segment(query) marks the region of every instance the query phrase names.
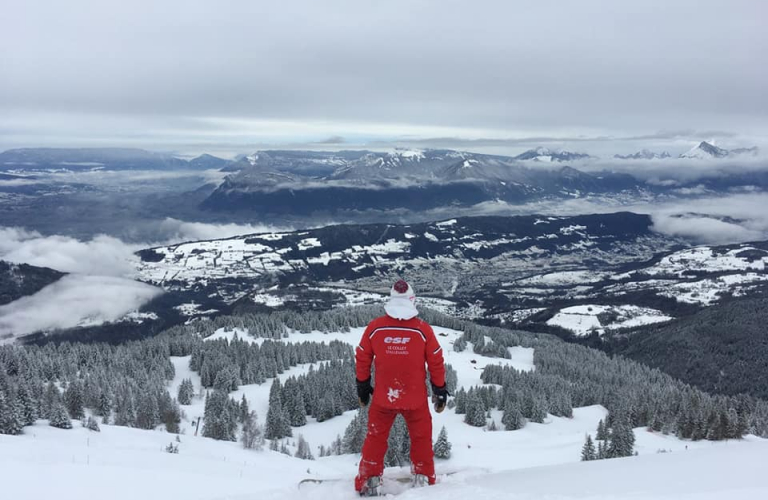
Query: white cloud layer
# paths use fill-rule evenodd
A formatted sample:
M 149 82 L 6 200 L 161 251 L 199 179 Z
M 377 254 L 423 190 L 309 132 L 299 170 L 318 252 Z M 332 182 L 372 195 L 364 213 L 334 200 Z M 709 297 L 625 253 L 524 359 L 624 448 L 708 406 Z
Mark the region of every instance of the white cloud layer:
M 139 259 L 133 252 L 152 245 L 176 243 L 186 241 L 223 238 L 240 234 L 274 231 L 274 227 L 263 225 L 214 224 L 194 223 L 169 218 L 157 224 L 158 243 L 130 244 L 117 238 L 101 235 L 86 241 L 59 235 L 47 236 L 20 228 L 0 228 L 0 260 L 51 268 L 71 274 L 33 295 L 0 307 L 0 337 L 17 336 L 43 330 L 64 329 L 82 325 L 93 325 L 116 320 L 139 308 L 161 293 L 161 289 L 132 280 Z
M 164 236 L 165 244 L 169 244 L 187 241 L 204 240 L 226 238 L 238 235 L 271 232 L 289 231 L 289 228 L 279 228 L 275 226 L 263 224 L 239 224 L 229 223 L 219 224 L 192 222 L 187 222 L 172 218 L 167 218 L 159 224 L 159 230 Z
M 114 276 L 132 276 L 138 258 L 132 253 L 140 247 L 127 244 L 116 238 L 102 235 L 94 237 L 91 241 L 82 241 L 66 236 L 46 236 L 19 228 L 0 228 L 0 259 L 8 261 L 52 268 L 64 272 L 91 275 Z
M 18 300 L 0 307 L 0 337 L 16 337 L 34 332 L 99 324 L 116 320 L 162 293 L 158 288 L 128 279 L 110 276 L 68 275 L 33 295 Z

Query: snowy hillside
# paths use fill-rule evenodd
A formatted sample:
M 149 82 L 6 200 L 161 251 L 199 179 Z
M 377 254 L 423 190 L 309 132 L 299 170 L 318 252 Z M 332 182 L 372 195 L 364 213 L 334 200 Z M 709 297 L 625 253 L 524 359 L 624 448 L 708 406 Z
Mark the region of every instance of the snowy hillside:
M 69 432 L 38 424 L 21 437 L 0 436 L 0 465 L 4 493 L 15 500 L 107 498 L 117 500 L 184 498 L 201 500 L 238 499 L 303 500 L 307 498 L 355 499 L 351 481 L 356 471 L 356 456 L 328 457 L 309 462 L 270 451 L 252 452 L 234 443 L 226 443 L 189 435 L 181 436 L 178 455 L 162 451 L 171 439 L 166 433 L 104 426 L 99 434 L 77 427 Z M 768 496 L 768 486 L 762 474 L 768 443 L 749 439 L 742 442 L 685 444 L 669 438 L 636 431 L 642 452 L 639 457 L 578 463 L 578 449 L 584 434 L 602 411 L 594 408 L 580 411 L 572 422 L 556 421 L 519 434 L 519 439 L 499 442 L 499 433 L 486 433 L 479 437 L 460 435 L 461 426 L 448 424 L 457 457 L 437 464 L 438 472 L 462 471 L 451 476 L 443 476 L 435 487 L 404 491 L 400 498 L 419 500 L 436 498 L 488 500 L 505 499 L 522 500 L 546 498 L 596 500 L 631 498 L 649 500 L 685 498 L 689 500 L 760 500 Z M 344 479 L 338 482 L 297 489 L 298 482 L 307 477 Z M 390 492 L 402 491 L 403 486 L 385 480 L 407 472 L 388 468 L 384 480 Z M 495 464 L 491 470 L 475 465 L 475 459 Z M 662 448 L 672 453 L 656 454 Z M 441 415 L 434 422 L 441 425 Z
M 410 490 L 392 478 L 408 475 L 407 469 L 387 468 L 384 491 L 409 499 L 443 498 L 508 499 L 558 498 L 563 500 L 620 498 L 657 499 L 686 497 L 694 500 L 721 498 L 758 499 L 768 494 L 768 486 L 757 471 L 768 448 L 766 441 L 753 437 L 731 442 L 685 441 L 641 428 L 635 429 L 637 457 L 578 464 L 585 433 L 594 435 L 598 422 L 608 414 L 600 405 L 575 409 L 572 418 L 548 416 L 542 424 L 529 422 L 522 430 L 493 432 L 481 427 L 470 427 L 451 409 L 434 416 L 434 437 L 444 425 L 453 446 L 451 459 L 437 461 L 439 484 L 428 489 Z M 195 397 L 192 405 L 183 407 L 186 414 L 178 444 L 169 433 L 103 425 L 97 434 L 77 425 L 69 432 L 49 427 L 42 420 L 19 436 L 0 436 L 0 468 L 4 490 L 17 500 L 101 498 L 120 500 L 175 498 L 192 498 L 201 500 L 265 498 L 279 500 L 296 500 L 308 498 L 357 499 L 350 482 L 356 471 L 357 455 L 329 456 L 308 462 L 273 451 L 245 451 L 240 444 L 194 436 L 194 422 L 203 412 L 203 398 Z M 473 353 L 470 347 L 461 352 L 445 348 L 446 360 L 457 372 L 459 385 L 481 384 L 480 373 L 487 364 L 506 364 L 523 371 L 533 369 L 533 348 L 511 347 L 511 359 L 488 358 Z M 307 425 L 294 429 L 294 440 L 300 433 L 312 446 L 313 454 L 343 431 L 356 412 L 351 411 L 321 423 L 309 417 Z M 325 341 L 338 340 L 355 345 L 363 330 L 357 327 L 348 333 L 291 333 L 281 342 Z M 230 395 L 236 399 L 245 396 L 264 421 L 270 383 L 244 386 Z M 171 359 L 177 371 L 169 386 L 174 393 L 184 378 L 192 378 L 196 392 L 200 392 L 200 377 L 189 369 L 189 356 Z M 457 340 L 461 332 L 444 328 L 435 328 L 440 342 L 447 347 Z M 249 338 L 245 332 L 220 330 L 206 341 L 238 337 L 260 343 L 265 340 Z M 309 365 L 299 365 L 280 374 L 281 380 L 306 372 Z M 326 484 L 297 486 L 303 478 L 337 479 Z M 178 455 L 163 451 L 170 441 L 179 445 Z M 500 419 L 500 411 L 492 410 L 492 419 Z
M 655 252 L 671 248 L 681 242 L 651 231 L 649 216 L 624 213 L 569 217 L 541 217 L 537 216 L 457 218 L 439 222 L 407 225 L 385 225 L 335 226 L 298 232 L 255 234 L 220 240 L 194 242 L 143 250 L 138 271 L 141 280 L 174 291 L 202 292 L 227 304 L 248 296 L 255 302 L 274 307 L 284 304 L 302 291 L 297 284 L 318 286 L 330 294 L 327 283 L 336 288 L 378 292 L 388 290 L 390 278 L 406 274 L 425 293 L 450 301 L 473 305 L 481 299 L 480 307 L 489 307 L 502 296 L 485 297 L 493 288 L 481 289 L 505 280 L 535 276 L 541 269 L 566 271 L 586 264 L 600 272 L 628 262 L 650 259 Z M 349 303 L 349 293 L 339 292 L 335 303 Z

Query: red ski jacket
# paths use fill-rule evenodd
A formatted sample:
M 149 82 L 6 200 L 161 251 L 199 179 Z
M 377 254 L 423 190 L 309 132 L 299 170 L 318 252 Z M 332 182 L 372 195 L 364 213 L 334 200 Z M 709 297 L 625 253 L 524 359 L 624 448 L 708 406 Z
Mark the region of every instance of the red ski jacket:
M 399 409 L 415 409 L 427 403 L 426 372 L 425 363 L 428 367 L 431 381 L 436 386 L 445 386 L 445 370 L 442 350 L 430 325 L 417 318 L 406 320 L 393 319 L 387 315 L 374 320 L 368 325 L 356 350 L 356 375 L 358 380 L 363 381 L 371 377 L 371 364 L 375 367 L 373 403 L 386 408 Z

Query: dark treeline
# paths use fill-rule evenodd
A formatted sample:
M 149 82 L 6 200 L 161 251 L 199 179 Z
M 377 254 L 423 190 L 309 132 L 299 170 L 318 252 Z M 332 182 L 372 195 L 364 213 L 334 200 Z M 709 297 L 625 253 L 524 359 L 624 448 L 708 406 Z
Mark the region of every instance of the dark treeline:
M 661 370 L 673 376 L 707 391 L 730 395 L 745 393 L 761 398 L 768 398 L 768 370 L 765 363 L 768 358 L 768 298 L 752 298 L 751 299 L 733 300 L 707 308 L 695 314 L 664 324 L 647 326 L 607 337 L 600 347 L 611 353 L 619 354 Z
M 32 424 L 38 418 L 47 418 L 52 425 L 65 428 L 71 427 L 70 419 L 82 419 L 85 415 L 85 409 L 89 408 L 106 423 L 148 429 L 164 424 L 169 432 L 177 432 L 182 415 L 178 404 L 167 391 L 167 384 L 176 374 L 169 357 L 188 355 L 201 340 L 197 337 L 189 336 L 183 337 L 170 335 L 152 339 L 127 343 L 119 346 L 104 344 L 50 344 L 40 347 L 0 346 L 0 432 L 10 434 L 22 433 L 22 427 Z
M 200 374 L 203 387 L 233 391 L 243 384 L 259 384 L 282 373 L 288 368 L 301 364 L 340 359 L 351 359 L 353 349 L 348 345 L 339 341 L 332 341 L 328 344 L 313 342 L 287 343 L 268 340 L 263 341 L 261 345 L 236 337 L 231 341 L 220 339 L 197 343 L 193 349 L 189 367 Z

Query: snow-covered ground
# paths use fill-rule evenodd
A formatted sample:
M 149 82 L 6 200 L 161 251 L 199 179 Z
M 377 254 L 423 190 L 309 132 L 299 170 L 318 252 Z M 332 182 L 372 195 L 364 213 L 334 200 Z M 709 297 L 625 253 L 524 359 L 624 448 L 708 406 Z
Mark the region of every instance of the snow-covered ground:
M 601 407 L 578 409 L 572 419 L 551 418 L 547 424 L 530 424 L 522 430 L 511 432 L 486 432 L 463 424 L 451 411 L 435 417 L 435 427 L 445 425 L 453 445 L 453 458 L 437 463 L 438 472 L 460 472 L 442 477 L 436 487 L 402 492 L 403 499 L 447 498 L 452 499 L 568 499 L 597 500 L 627 498 L 639 500 L 684 498 L 688 500 L 733 499 L 753 500 L 768 498 L 768 483 L 763 472 L 768 443 L 751 437 L 737 443 L 686 442 L 636 429 L 640 457 L 577 463 L 583 436 L 604 413 Z M 19 500 L 107 498 L 121 500 L 182 498 L 202 500 L 293 499 L 319 498 L 356 499 L 351 480 L 356 471 L 357 456 L 349 455 L 306 461 L 269 451 L 246 451 L 237 443 L 220 442 L 187 434 L 180 436 L 178 455 L 162 451 L 175 437 L 163 432 L 104 426 L 99 434 L 78 426 L 68 431 L 51 428 L 42 421 L 21 436 L 0 436 L 0 477 L 5 498 Z M 340 481 L 298 489 L 297 482 L 304 478 L 338 478 Z M 408 473 L 396 468 L 385 471 L 385 485 L 392 493 L 403 489 L 400 485 L 386 479 Z
M 593 331 L 602 334 L 607 330 L 627 328 L 667 321 L 674 319 L 654 309 L 629 305 L 613 306 L 591 304 L 568 307 L 562 309 L 547 321 L 548 325 L 561 327 L 581 336 L 587 335 Z M 599 316 L 604 314 L 611 315 L 611 320 L 604 323 Z
M 444 425 L 453 446 L 451 459 L 437 462 L 438 473 L 457 472 L 441 476 L 438 486 L 410 491 L 390 478 L 408 474 L 406 469 L 390 468 L 385 473 L 385 490 L 408 499 L 444 498 L 598 500 L 614 498 L 651 499 L 685 498 L 689 500 L 730 498 L 759 499 L 768 497 L 768 482 L 761 473 L 768 442 L 751 436 L 739 442 L 690 442 L 641 429 L 635 429 L 637 457 L 588 463 L 578 463 L 585 434 L 594 434 L 598 421 L 606 416 L 605 408 L 597 406 L 575 409 L 573 419 L 549 416 L 543 424 L 529 423 L 519 431 L 491 431 L 466 425 L 451 409 L 433 416 L 434 438 Z M 0 482 L 4 498 L 18 500 L 106 498 L 120 500 L 182 498 L 186 500 L 253 499 L 299 500 L 308 498 L 353 499 L 352 481 L 359 456 L 335 456 L 306 461 L 269 451 L 245 451 L 238 443 L 220 442 L 194 435 L 193 423 L 203 412 L 203 397 L 196 397 L 191 406 L 186 406 L 178 455 L 163 451 L 176 438 L 172 434 L 102 425 L 100 433 L 89 432 L 76 422 L 73 430 L 52 429 L 42 420 L 19 436 L 0 436 Z M 479 384 L 482 368 L 489 363 L 506 363 L 522 370 L 533 370 L 533 349 L 512 347 L 509 361 L 475 355 L 470 346 L 459 354 L 450 347 L 462 332 L 435 328 L 448 362 L 457 370 L 460 386 Z M 328 445 L 343 431 L 356 412 L 351 411 L 322 423 L 309 419 L 307 425 L 294 429 L 294 442 L 300 433 L 309 442 L 316 456 L 319 445 Z M 264 384 L 242 386 L 232 397 L 245 395 L 264 423 L 271 380 Z M 363 332 L 359 327 L 348 333 L 291 333 L 283 342 L 340 340 L 355 346 Z M 190 378 L 200 393 L 200 377 L 189 369 L 189 357 L 171 358 L 177 373 L 169 388 L 174 394 L 183 378 Z M 242 331 L 217 331 L 210 339 L 239 337 L 260 343 Z M 298 489 L 298 482 L 305 478 L 330 478 L 339 480 Z M 281 379 L 306 372 L 308 365 L 300 365 L 280 374 Z M 493 411 L 492 417 L 500 425 L 501 412 Z

